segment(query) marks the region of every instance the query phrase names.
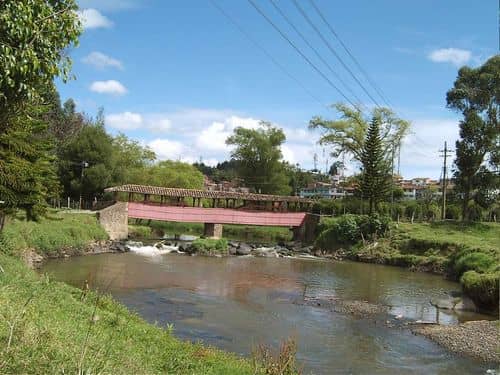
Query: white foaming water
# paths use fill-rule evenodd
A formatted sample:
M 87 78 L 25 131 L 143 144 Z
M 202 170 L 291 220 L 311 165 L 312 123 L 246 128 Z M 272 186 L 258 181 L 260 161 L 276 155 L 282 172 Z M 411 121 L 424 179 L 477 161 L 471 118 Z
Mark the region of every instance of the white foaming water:
M 173 252 L 182 253 L 178 251 L 178 246 L 172 246 L 161 244 L 156 244 L 153 246 L 145 246 L 140 243 L 129 243 L 128 246 L 130 251 L 140 255 L 147 256 L 157 256 L 167 254 Z

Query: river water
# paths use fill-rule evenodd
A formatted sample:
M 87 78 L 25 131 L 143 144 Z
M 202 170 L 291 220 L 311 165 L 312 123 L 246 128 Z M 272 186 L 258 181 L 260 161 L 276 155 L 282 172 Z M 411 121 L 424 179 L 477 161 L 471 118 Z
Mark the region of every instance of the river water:
M 479 317 L 439 313 L 428 303 L 431 298 L 445 297 L 445 293 L 459 290 L 459 285 L 435 275 L 411 272 L 399 268 L 359 263 L 293 259 L 289 258 L 216 257 L 193 257 L 173 254 L 152 256 L 127 253 L 123 254 L 106 254 L 48 261 L 41 271 L 50 274 L 54 278 L 79 287 L 87 280 L 92 288 L 112 293 L 114 297 L 149 321 L 165 326 L 171 322 L 174 326 L 174 333 L 178 338 L 204 342 L 243 355 L 248 355 L 256 345 L 266 344 L 278 347 L 280 341 L 291 336 L 296 339 L 298 346 L 297 357 L 306 374 L 484 374 L 489 366 L 451 354 L 425 338 L 411 334 L 407 329 L 391 328 L 372 319 L 363 319 L 330 311 L 322 307 L 303 305 L 304 298 L 335 298 L 364 301 L 390 306 L 390 313 L 410 318 L 450 323 Z

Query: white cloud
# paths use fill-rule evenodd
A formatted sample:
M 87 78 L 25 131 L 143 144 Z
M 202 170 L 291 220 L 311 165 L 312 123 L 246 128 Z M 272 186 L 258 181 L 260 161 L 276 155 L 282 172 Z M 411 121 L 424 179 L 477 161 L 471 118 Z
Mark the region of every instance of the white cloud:
M 114 80 L 109 80 L 105 81 L 96 81 L 91 84 L 90 89 L 91 91 L 103 94 L 119 95 L 123 95 L 127 93 L 125 86 L 118 81 Z
M 141 115 L 137 113 L 128 112 L 119 113 L 107 115 L 105 119 L 106 125 L 118 130 L 132 130 L 137 129 L 141 127 L 143 123 L 143 119 Z
M 157 138 L 147 143 L 147 144 L 156 154 L 159 160 L 163 160 L 167 159 L 174 160 L 181 160 L 186 161 L 186 156 L 187 158 L 185 147 L 182 142 L 166 139 Z M 195 159 L 194 158 L 193 163 Z
M 244 116 L 233 111 L 202 109 L 184 109 L 178 111 L 163 113 L 143 113 L 127 112 L 111 114 L 106 117 L 107 126 L 123 131 L 129 130 L 142 131 L 144 139 L 148 139 L 148 135 L 154 132 L 162 135 L 144 141 L 144 145 L 148 145 L 156 152 L 159 159 L 170 159 L 194 162 L 202 159 L 205 164 L 214 165 L 229 158 L 232 147 L 225 144 L 226 140 L 238 126 L 255 129 L 260 126 L 260 121 L 254 117 Z M 320 157 L 319 163 L 324 167 L 324 162 L 321 158 L 321 148 L 316 145 L 316 135 L 308 131 L 305 127 L 301 128 L 284 127 L 278 124 L 272 124 L 283 129 L 287 137 L 286 143 L 282 147 L 283 159 L 293 164 L 298 163 L 305 167 L 312 168 L 313 152 L 317 152 Z
M 438 49 L 431 52 L 428 56 L 431 61 L 442 63 L 452 63 L 453 65 L 460 66 L 465 64 L 471 60 L 472 56 L 472 51 L 455 48 L 444 48 L 442 49 Z
M 200 132 L 196 139 L 195 143 L 198 149 L 207 152 L 228 152 L 231 148 L 225 144 L 226 140 L 233 132 L 236 127 L 252 128 L 254 129 L 259 127 L 259 120 L 251 118 L 244 118 L 236 116 L 230 116 L 221 122 L 217 121 L 212 122 L 208 127 Z
M 159 114 L 149 114 L 143 115 L 133 112 L 128 111 L 120 113 L 113 113 L 106 116 L 106 125 L 110 127 L 121 131 L 126 130 L 131 130 L 142 129 L 150 131 L 154 133 L 165 133 L 169 131 L 171 127 L 171 122 L 165 115 Z
M 443 161 L 439 156 L 439 152 L 443 147 L 446 140 L 448 148 L 454 149 L 455 145 L 455 141 L 459 138 L 459 129 L 458 120 L 444 119 L 421 119 L 413 121 L 412 132 L 404 141 L 401 153 L 401 168 L 403 176 L 408 177 L 424 177 L 426 176 L 438 178 L 441 172 Z M 451 168 L 454 155 L 449 160 L 448 167 Z
M 112 21 L 102 14 L 96 9 L 92 8 L 88 8 L 82 10 L 76 11 L 81 21 L 83 26 L 85 29 L 104 28 L 109 28 L 113 26 Z
M 104 69 L 108 67 L 111 67 L 123 70 L 123 65 L 121 61 L 116 59 L 95 50 L 81 60 L 85 63 L 91 65 L 99 69 Z
M 147 117 L 146 118 L 146 127 L 151 131 L 157 133 L 164 133 L 170 130 L 172 126 L 171 120 L 167 117 L 161 114 L 154 114 Z

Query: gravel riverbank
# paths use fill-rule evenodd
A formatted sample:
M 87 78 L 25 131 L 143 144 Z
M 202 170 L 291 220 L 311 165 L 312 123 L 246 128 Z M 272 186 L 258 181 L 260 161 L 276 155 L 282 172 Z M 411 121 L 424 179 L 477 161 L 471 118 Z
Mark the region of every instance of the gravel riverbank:
M 472 321 L 455 325 L 419 325 L 412 328 L 412 332 L 422 335 L 434 341 L 440 345 L 455 353 L 472 357 L 486 362 L 490 362 L 500 364 L 499 341 L 499 321 L 489 321 L 483 320 L 481 321 Z

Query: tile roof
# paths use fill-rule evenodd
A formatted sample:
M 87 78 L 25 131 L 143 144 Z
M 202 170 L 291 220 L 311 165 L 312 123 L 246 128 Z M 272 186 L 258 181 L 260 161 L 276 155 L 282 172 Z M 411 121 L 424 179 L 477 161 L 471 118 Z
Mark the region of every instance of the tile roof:
M 172 197 L 185 197 L 217 199 L 233 199 L 255 201 L 288 202 L 295 202 L 312 203 L 313 200 L 301 198 L 297 196 L 286 196 L 250 193 L 222 191 L 211 191 L 194 189 L 172 188 L 153 186 L 128 184 L 106 188 L 104 192 L 121 192 L 154 195 Z

